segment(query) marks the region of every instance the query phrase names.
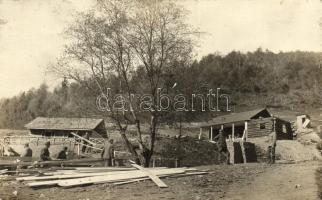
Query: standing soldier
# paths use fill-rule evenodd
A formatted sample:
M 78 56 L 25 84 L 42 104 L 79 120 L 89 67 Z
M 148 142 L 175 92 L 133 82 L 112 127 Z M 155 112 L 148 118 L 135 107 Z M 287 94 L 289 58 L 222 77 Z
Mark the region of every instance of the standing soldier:
M 114 163 L 114 141 L 115 140 L 111 139 L 106 142 L 103 150 L 101 156 L 105 161 L 105 167 L 109 166 L 113 166 L 114 165 L 113 161 Z
M 230 164 L 230 154 L 227 147 L 225 133 L 224 135 L 224 131 L 225 130 L 221 129 L 219 131 L 218 143 L 217 141 L 218 149 L 220 154 L 219 155 L 219 164 L 221 161 L 221 155 L 224 154 L 225 156 L 226 161 L 225 162 L 226 164 Z
M 276 119 L 277 118 L 273 117 L 273 124 L 272 131 L 269 135 L 269 144 L 267 152 L 268 152 L 268 163 L 270 164 L 274 164 L 275 162 L 275 152 L 277 139 L 276 128 Z
M 84 144 L 82 147 L 82 153 L 85 153 L 86 151 L 87 146 L 89 143 L 87 141 L 83 140 L 83 144 Z M 87 131 L 83 137 L 84 138 L 87 140 L 91 139 L 90 138 L 89 134 Z

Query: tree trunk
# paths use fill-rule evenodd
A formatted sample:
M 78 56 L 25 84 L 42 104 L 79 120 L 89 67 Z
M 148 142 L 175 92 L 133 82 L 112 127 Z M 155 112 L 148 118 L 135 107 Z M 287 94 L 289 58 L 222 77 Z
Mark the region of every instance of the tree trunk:
M 143 153 L 144 161 L 143 166 L 145 167 L 149 167 L 150 166 L 150 162 L 152 157 L 152 152 L 150 150 L 146 149 L 145 150 Z
M 128 139 L 125 133 L 125 130 L 121 130 L 120 133 L 123 140 L 128 150 L 132 155 L 135 159 L 135 161 L 138 165 L 142 165 L 141 164 L 139 157 L 137 153 L 133 147 L 133 146 Z

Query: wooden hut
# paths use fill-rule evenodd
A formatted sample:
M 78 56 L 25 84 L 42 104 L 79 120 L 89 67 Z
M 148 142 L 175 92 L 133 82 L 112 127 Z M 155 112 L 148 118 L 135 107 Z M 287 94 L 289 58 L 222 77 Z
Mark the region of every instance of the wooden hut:
M 200 124 L 200 133 L 199 137 L 201 137 L 205 129 L 208 134 L 209 140 L 215 141 L 220 129 L 224 129 L 227 139 L 228 137 L 235 138 L 239 138 L 243 137 L 246 139 L 248 138 L 261 137 L 269 135 L 273 129 L 273 115 L 265 108 L 261 108 L 263 109 L 259 109 L 243 112 L 230 114 L 217 117 L 208 122 Z M 276 120 L 275 127 L 278 139 L 292 139 L 293 135 L 291 127 L 291 123 L 285 120 L 275 117 Z
M 95 137 L 99 138 L 101 137 L 106 138 L 107 134 L 104 121 L 103 119 L 83 118 L 54 118 L 38 117 L 24 126 L 29 129 L 31 134 L 34 135 L 50 137 L 73 137 L 72 132 L 77 134 L 81 136 L 85 134 L 86 132 L 90 133 L 92 138 Z

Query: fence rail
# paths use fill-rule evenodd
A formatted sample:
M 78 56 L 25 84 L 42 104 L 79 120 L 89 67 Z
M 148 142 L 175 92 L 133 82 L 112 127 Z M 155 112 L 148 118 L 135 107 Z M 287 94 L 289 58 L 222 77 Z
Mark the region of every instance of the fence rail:
M 17 145 L 29 143 L 31 144 L 35 144 L 37 145 L 42 144 L 48 141 L 50 141 L 52 145 L 53 144 L 56 145 L 70 143 L 75 143 L 77 142 L 75 138 L 73 137 L 53 137 L 35 136 L 4 136 L 0 141 L 0 145 Z M 90 138 L 89 140 L 96 144 L 104 144 L 105 139 L 103 138 Z

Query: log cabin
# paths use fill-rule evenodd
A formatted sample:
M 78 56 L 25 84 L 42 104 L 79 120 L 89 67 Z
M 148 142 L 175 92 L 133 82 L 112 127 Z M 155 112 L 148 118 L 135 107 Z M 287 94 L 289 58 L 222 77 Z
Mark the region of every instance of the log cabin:
M 203 123 L 199 126 L 200 130 L 199 137 L 200 138 L 205 130 L 208 135 L 209 141 L 215 141 L 220 129 L 223 129 L 225 134 L 227 138 L 251 138 L 268 136 L 272 132 L 273 128 L 273 119 L 275 119 L 275 130 L 277 134 L 277 139 L 288 139 L 293 140 L 293 134 L 291 124 L 290 122 L 274 116 L 265 108 L 260 108 L 262 109 L 258 109 L 244 112 L 234 113 L 217 117 L 207 122 Z

